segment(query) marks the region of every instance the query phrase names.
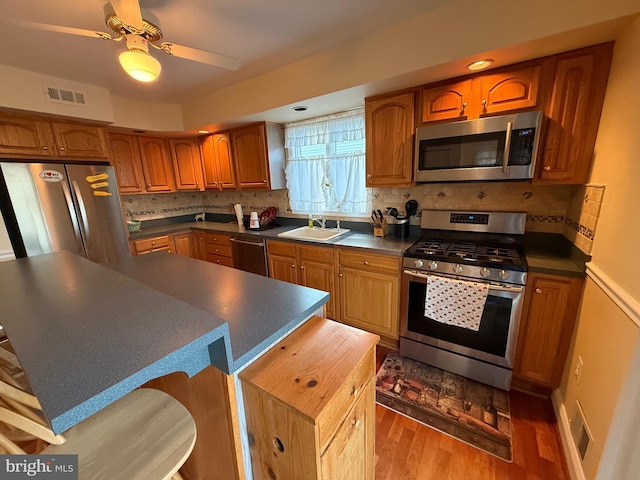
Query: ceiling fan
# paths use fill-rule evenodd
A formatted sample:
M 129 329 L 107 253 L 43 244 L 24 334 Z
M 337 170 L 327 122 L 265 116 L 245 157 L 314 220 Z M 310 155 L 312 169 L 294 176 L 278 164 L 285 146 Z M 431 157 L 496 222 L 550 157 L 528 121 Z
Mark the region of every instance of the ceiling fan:
M 85 36 L 107 40 L 124 41 L 128 49 L 119 54 L 119 61 L 124 70 L 133 78 L 142 82 L 152 82 L 159 76 L 161 68 L 160 62 L 149 54 L 149 46 L 162 51 L 169 55 L 183 58 L 215 66 L 229 70 L 237 70 L 241 65 L 241 61 L 236 58 L 216 53 L 196 49 L 168 42 L 162 42 L 163 34 L 157 23 L 143 18 L 138 0 L 109 0 L 113 11 L 105 4 L 105 21 L 112 33 L 25 21 L 11 22 L 27 28 Z

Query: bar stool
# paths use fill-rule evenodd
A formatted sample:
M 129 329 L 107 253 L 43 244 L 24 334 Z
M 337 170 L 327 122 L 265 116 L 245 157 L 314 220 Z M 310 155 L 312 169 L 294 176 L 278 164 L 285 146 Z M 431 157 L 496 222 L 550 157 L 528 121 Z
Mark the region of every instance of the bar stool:
M 50 444 L 39 453 L 48 455 L 69 454 L 78 454 L 79 480 L 153 480 L 182 479 L 178 472 L 192 451 L 196 437 L 196 428 L 192 417 L 185 407 L 168 394 L 155 389 L 143 388 L 133 391 L 66 431 L 63 436 L 54 434 L 42 419 L 41 406 L 36 397 L 4 381 L 0 381 L 0 422 L 41 439 Z M 0 433 L 0 446 L 11 454 L 25 454 L 24 450 L 5 434 Z

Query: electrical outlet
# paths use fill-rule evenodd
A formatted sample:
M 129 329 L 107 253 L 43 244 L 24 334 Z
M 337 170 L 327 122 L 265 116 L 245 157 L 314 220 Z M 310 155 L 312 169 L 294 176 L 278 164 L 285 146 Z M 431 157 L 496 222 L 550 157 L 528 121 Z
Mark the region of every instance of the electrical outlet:
M 574 375 L 576 380 L 576 384 L 579 384 L 581 374 L 584 362 L 582 358 L 579 354 L 576 364 L 574 372 Z

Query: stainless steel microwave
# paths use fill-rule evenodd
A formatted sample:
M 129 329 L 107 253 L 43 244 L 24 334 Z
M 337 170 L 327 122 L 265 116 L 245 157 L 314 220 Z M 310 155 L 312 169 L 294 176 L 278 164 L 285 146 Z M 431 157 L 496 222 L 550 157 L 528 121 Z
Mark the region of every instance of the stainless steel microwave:
M 456 122 L 417 127 L 415 142 L 416 167 L 415 182 L 473 181 L 529 179 L 533 177 L 541 130 L 543 113 L 535 111 Z

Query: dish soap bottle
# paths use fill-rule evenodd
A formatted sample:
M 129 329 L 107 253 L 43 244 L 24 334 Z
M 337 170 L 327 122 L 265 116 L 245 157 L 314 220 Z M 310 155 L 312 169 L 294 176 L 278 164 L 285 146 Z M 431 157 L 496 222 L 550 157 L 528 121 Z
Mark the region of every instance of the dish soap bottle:
M 310 214 L 309 213 L 308 220 L 308 226 L 309 228 L 313 228 L 314 227 L 313 216 Z

